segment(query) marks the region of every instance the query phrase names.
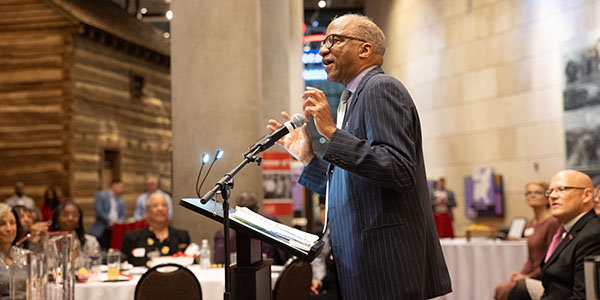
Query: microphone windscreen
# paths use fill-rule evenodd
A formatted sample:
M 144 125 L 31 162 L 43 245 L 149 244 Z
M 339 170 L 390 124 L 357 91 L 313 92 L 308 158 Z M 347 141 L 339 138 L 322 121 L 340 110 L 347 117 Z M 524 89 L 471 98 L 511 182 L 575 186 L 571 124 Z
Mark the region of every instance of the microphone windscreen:
M 303 114 L 297 113 L 299 114 L 294 114 L 291 118 L 291 120 L 290 120 L 295 129 L 300 127 L 304 125 L 306 122 L 306 120 Z

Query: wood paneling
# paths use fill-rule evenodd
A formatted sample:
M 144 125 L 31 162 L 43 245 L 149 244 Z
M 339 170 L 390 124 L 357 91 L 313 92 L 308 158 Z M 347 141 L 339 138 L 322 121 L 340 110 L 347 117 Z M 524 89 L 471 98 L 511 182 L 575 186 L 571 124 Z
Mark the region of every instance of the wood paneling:
M 0 99 L 0 168 L 4 171 L 0 175 L 0 200 L 9 197 L 12 192 L 12 185 L 17 181 L 22 181 L 26 184 L 25 192 L 39 203 L 42 203 L 44 188 L 49 184 L 55 185 L 62 199 L 69 197 L 69 193 L 66 146 L 67 115 L 64 109 L 68 83 L 69 54 L 71 50 L 71 24 L 52 10 L 46 5 L 35 0 L 13 1 L 2 0 L 0 4 Z
M 129 216 L 133 213 L 136 197 L 145 190 L 144 177 L 148 174 L 159 174 L 163 189 L 169 191 L 171 184 L 171 122 L 170 77 L 168 48 L 157 42 L 144 49 L 143 40 L 157 41 L 156 37 L 138 36 L 134 42 L 125 40 L 132 33 L 118 34 L 115 30 L 127 30 L 120 25 L 107 31 L 89 24 L 85 20 L 99 22 L 97 11 L 89 11 L 90 16 L 85 16 L 85 9 L 97 5 L 81 0 L 70 2 L 51 0 L 0 0 L 0 167 L 3 171 L 0 175 L 0 200 L 10 196 L 14 182 L 23 181 L 26 186 L 26 192 L 40 203 L 45 186 L 50 183 L 56 185 L 63 199 L 75 200 L 83 207 L 86 226 L 92 223 L 94 217 L 93 198 L 100 187 L 105 148 L 119 152 L 120 176 L 124 183 L 124 196 Z M 142 97 L 132 97 L 130 93 L 130 79 L 134 75 L 143 77 Z M 138 30 L 142 33 L 157 33 L 153 30 Z

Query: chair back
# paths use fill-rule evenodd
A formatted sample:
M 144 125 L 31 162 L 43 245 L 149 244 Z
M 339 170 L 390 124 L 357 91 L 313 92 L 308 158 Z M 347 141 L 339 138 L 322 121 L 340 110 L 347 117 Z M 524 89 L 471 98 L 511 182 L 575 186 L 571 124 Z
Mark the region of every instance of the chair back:
M 112 228 L 110 248 L 121 250 L 122 244 L 123 239 L 125 232 L 143 228 L 147 226 L 148 224 L 146 220 L 141 220 L 136 222 L 128 223 L 115 223 Z
M 282 271 L 276 282 L 273 293 L 273 300 L 308 300 L 310 296 L 310 289 L 312 277 L 312 271 L 310 263 L 296 259 Z
M 196 276 L 188 269 L 180 265 L 171 263 L 167 264 L 158 265 L 150 269 L 141 277 L 136 286 L 134 300 L 168 300 L 179 299 L 202 300 L 202 294 L 201 287 Z

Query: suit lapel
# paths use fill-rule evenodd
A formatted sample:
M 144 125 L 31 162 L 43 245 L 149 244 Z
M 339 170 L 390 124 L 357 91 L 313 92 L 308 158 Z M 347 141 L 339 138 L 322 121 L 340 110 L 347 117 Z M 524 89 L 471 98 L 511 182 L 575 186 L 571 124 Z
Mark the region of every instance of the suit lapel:
M 589 221 L 596 216 L 593 211 L 589 211 L 579 220 L 576 223 L 566 235 L 562 241 L 552 254 L 547 262 L 543 264 L 542 269 L 554 262 L 562 251 L 564 249 L 575 239 L 578 233 L 587 223 Z M 542 262 L 543 263 L 543 259 Z
M 349 105 L 346 110 L 346 113 L 344 117 L 344 122 L 341 124 L 343 124 L 345 124 L 349 114 L 354 111 L 353 107 L 354 108 L 359 100 L 359 98 L 360 94 L 364 87 L 367 81 L 372 77 L 377 74 L 384 73 L 382 69 L 380 67 L 376 67 L 370 71 L 363 77 L 358 86 L 351 101 L 350 101 Z M 342 125 L 342 128 L 346 128 L 344 127 L 346 126 Z

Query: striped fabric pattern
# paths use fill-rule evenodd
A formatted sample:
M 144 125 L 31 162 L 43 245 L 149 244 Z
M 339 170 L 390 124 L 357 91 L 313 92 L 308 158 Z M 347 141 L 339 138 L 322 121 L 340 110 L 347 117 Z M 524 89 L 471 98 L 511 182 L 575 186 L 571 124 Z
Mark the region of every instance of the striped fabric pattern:
M 384 74 L 380 68 L 375 68 L 364 77 L 346 111 L 342 130 L 336 131 L 323 158 L 316 157 L 304 170 L 299 183 L 316 192 L 324 195 L 329 166 L 330 172 L 329 209 L 329 220 L 331 243 L 343 299 L 428 299 L 451 292 L 451 283 L 437 234 L 429 202 L 422 148 L 420 124 L 416 108 L 408 92 L 398 80 Z

